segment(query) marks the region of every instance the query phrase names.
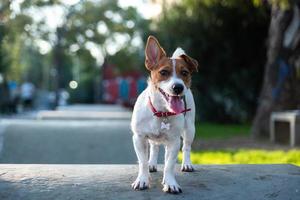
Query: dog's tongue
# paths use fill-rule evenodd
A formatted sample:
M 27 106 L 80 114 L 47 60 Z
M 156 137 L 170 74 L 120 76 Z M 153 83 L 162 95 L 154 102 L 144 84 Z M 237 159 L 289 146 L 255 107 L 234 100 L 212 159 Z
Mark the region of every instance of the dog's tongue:
M 169 101 L 170 107 L 173 111 L 174 112 L 177 114 L 179 114 L 184 109 L 183 106 L 183 102 L 181 98 L 182 97 L 175 96 L 171 96 L 173 97 L 169 97 Z

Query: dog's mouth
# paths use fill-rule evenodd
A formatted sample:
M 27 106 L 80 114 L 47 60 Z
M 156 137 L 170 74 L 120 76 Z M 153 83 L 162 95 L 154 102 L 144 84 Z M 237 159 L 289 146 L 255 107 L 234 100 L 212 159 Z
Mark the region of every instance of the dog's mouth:
M 184 109 L 184 105 L 183 100 L 182 101 L 183 96 L 177 96 L 173 95 L 175 96 L 169 94 L 165 92 L 160 88 L 158 88 L 160 92 L 165 99 L 168 103 L 171 110 L 177 114 L 181 113 Z

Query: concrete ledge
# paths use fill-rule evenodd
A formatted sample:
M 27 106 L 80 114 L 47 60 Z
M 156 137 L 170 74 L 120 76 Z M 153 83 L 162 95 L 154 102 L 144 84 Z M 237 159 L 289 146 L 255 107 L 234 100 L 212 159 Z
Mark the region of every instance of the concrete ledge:
M 45 120 L 45 119 L 49 120 L 53 119 L 54 120 L 119 120 L 123 119 L 124 120 L 129 120 L 131 117 L 132 113 L 129 111 L 117 111 L 113 112 L 105 111 L 92 111 L 94 112 L 88 111 L 72 111 L 68 110 L 64 111 L 63 110 L 60 110 L 56 111 L 42 111 L 38 112 L 37 117 L 37 119 L 41 120 Z
M 237 199 L 241 200 L 254 199 L 286 199 L 293 200 L 299 199 L 300 191 L 300 168 L 292 165 L 200 165 L 196 166 L 196 172 L 192 173 L 185 173 L 179 172 L 179 166 L 177 166 L 177 179 L 183 190 L 182 194 L 176 196 L 169 194 L 165 194 L 161 191 L 162 187 L 160 183 L 162 179 L 162 166 L 159 166 L 159 171 L 152 174 L 151 189 L 144 191 L 134 191 L 129 187 L 136 177 L 137 173 L 137 165 L 16 165 L 2 164 L 0 167 L 0 199 L 20 199 L 24 200 L 59 199 L 190 199 L 199 199 L 203 200 L 208 199 L 213 199 L 232 200 Z
M 59 106 L 56 108 L 57 110 L 68 111 L 101 111 L 116 112 L 116 111 L 120 112 L 124 111 L 128 111 L 128 109 L 120 105 L 114 104 L 73 104 L 71 105 L 63 106 Z

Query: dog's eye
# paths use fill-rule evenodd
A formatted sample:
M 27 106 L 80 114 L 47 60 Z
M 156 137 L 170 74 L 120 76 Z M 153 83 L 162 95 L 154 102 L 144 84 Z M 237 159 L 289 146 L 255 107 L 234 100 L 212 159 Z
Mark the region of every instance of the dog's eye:
M 170 73 L 166 70 L 163 70 L 159 71 L 160 75 L 163 76 L 168 76 L 169 74 Z
M 189 75 L 189 72 L 185 70 L 183 70 L 182 72 L 181 70 L 181 75 L 185 77 Z

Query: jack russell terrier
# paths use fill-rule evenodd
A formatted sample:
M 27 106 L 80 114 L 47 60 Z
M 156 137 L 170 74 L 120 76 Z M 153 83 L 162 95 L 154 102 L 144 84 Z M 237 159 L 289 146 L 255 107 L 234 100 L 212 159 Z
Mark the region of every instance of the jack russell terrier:
M 149 187 L 150 172 L 157 172 L 157 161 L 159 145 L 163 144 L 165 147 L 165 162 L 163 179 L 162 183 L 164 192 L 176 194 L 183 192 L 175 179 L 175 166 L 181 142 L 181 136 L 183 139 L 183 160 L 181 170 L 185 172 L 192 172 L 193 168 L 191 164 L 190 157 L 191 145 L 194 139 L 195 129 L 194 123 L 195 119 L 195 106 L 193 96 L 190 89 L 191 83 L 191 74 L 197 71 L 198 62 L 187 55 L 181 48 L 177 48 L 171 58 L 166 56 L 165 52 L 155 37 L 149 36 L 146 46 L 145 53 L 145 65 L 151 74 L 148 82 L 148 86 L 139 96 L 135 104 L 132 117 L 131 126 L 133 133 L 133 141 L 134 147 L 139 163 L 139 172 L 137 177 L 131 187 L 136 190 L 143 190 Z M 148 161 L 148 146 L 150 143 L 150 156 Z

